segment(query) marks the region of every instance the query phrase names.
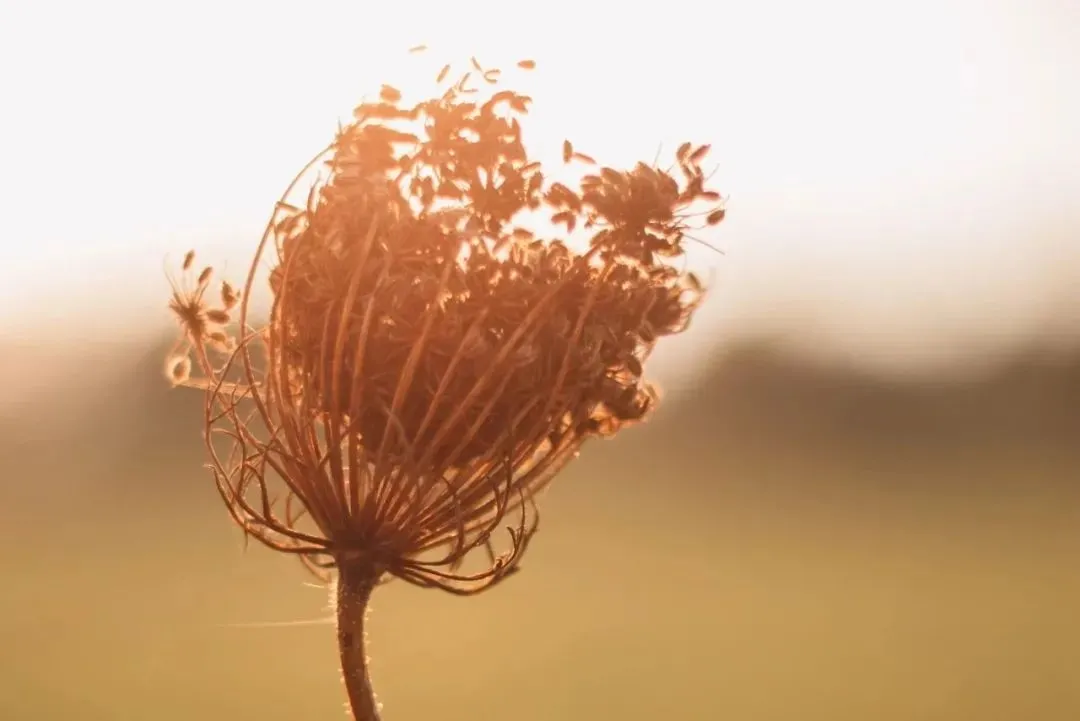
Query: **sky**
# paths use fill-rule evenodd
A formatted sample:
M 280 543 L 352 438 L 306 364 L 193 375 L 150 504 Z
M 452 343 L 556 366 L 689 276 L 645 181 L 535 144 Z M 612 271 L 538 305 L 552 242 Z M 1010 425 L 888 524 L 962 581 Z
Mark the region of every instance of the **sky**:
M 504 2 L 413 3 L 321 2 L 259 4 L 235 2 L 127 3 L 107 1 L 91 4 L 24 3 L 0 9 L 0 87 L 6 108 L 0 128 L 0 208 L 6 221 L 0 247 L 0 338 L 27 339 L 63 327 L 73 339 L 141 332 L 145 318 L 166 319 L 163 262 L 190 249 L 238 279 L 275 201 L 296 170 L 327 142 L 354 105 L 387 81 L 415 99 L 429 93 L 444 61 L 465 69 L 469 56 L 509 69 L 520 58 L 536 59 L 537 71 L 508 76 L 535 99 L 525 140 L 541 158 L 555 158 L 564 137 L 608 165 L 670 155 L 682 140 L 712 143 L 713 184 L 728 197 L 728 219 L 708 238 L 724 255 L 697 249 L 691 261 L 713 280 L 714 290 L 695 328 L 669 358 L 692 365 L 703 346 L 731 337 L 766 336 L 806 352 L 883 371 L 931 370 L 1003 355 L 1038 336 L 1059 344 L 1076 342 L 1080 310 L 1080 143 L 1080 6 L 1067 0 L 993 1 L 759 0 L 636 4 L 548 2 L 533 12 Z M 406 49 L 421 42 L 431 51 L 411 56 Z

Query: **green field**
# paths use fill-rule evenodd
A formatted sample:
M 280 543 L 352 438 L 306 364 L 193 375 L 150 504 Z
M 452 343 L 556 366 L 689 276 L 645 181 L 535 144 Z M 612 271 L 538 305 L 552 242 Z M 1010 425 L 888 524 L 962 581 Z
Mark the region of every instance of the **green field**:
M 670 398 L 655 421 L 612 442 L 594 444 L 543 499 L 541 529 L 519 575 L 488 595 L 464 600 L 395 583 L 377 591 L 370 622 L 374 680 L 387 720 L 730 721 L 1064 721 L 1080 718 L 1080 464 L 1076 368 L 1028 368 L 968 387 L 887 388 L 840 374 L 784 367 L 753 356 L 717 365 L 717 382 Z M 200 464 L 196 406 L 157 386 L 153 358 L 131 386 L 95 396 L 74 420 L 58 407 L 7 420 L 0 459 L 0 718 L 6 721 L 250 719 L 284 721 L 345 718 L 332 625 L 262 626 L 258 623 L 326 617 L 328 597 L 294 561 L 254 547 L 245 553 Z

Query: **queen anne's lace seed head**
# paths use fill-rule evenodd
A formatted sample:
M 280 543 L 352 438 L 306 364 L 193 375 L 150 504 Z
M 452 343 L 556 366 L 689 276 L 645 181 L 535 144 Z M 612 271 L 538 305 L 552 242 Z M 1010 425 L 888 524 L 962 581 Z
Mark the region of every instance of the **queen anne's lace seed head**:
M 174 382 L 206 387 L 208 444 L 219 489 L 234 518 L 246 532 L 271 547 L 299 554 L 313 569 L 361 560 L 379 571 L 422 585 L 467 593 L 489 586 L 514 569 L 536 526 L 531 501 L 591 435 L 609 436 L 647 416 L 658 396 L 643 378 L 643 363 L 659 337 L 684 331 L 703 294 L 701 281 L 675 267 L 694 216 L 714 225 L 724 217 L 717 193 L 707 190 L 700 164 L 709 148 L 684 145 L 676 152 L 675 174 L 641 163 L 629 170 L 594 166 L 575 187 L 549 181 L 524 147 L 520 122 L 531 100 L 510 90 L 480 91 L 498 84 L 501 73 L 474 61 L 472 69 L 437 97 L 406 106 L 398 89 L 383 85 L 377 101 L 362 104 L 319 158 L 326 176 L 300 204 L 288 193 L 277 206 L 242 293 L 224 283 L 220 308 L 205 308 L 209 268 L 189 287 L 174 283 L 173 308 L 184 337 L 168 371 Z M 248 304 L 256 269 L 268 248 L 276 250 L 270 277 L 273 307 L 265 328 L 249 328 Z M 458 566 L 472 549 L 487 547 L 512 510 L 521 516 L 510 528 L 511 548 L 479 574 L 463 574 Z M 540 240 L 528 224 L 538 213 L 567 234 L 588 239 L 588 251 L 576 252 L 560 240 Z M 567 141 L 563 149 L 565 162 L 596 164 Z M 192 348 L 204 377 L 190 380 L 184 360 Z M 240 321 L 240 332 L 222 337 L 230 315 Z

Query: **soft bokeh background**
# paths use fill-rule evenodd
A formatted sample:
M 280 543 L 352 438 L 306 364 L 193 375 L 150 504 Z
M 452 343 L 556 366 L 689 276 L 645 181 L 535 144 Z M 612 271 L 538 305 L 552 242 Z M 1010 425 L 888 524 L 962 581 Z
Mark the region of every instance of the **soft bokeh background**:
M 278 192 L 357 100 L 384 81 L 423 94 L 444 57 L 503 65 L 532 56 L 540 69 L 519 81 L 537 99 L 528 138 L 541 156 L 555 155 L 563 138 L 614 164 L 647 159 L 687 138 L 713 143 L 717 185 L 731 195 L 729 219 L 712 239 L 726 254 L 695 253 L 716 288 L 694 329 L 658 354 L 655 369 L 668 394 L 652 423 L 590 448 L 543 499 L 543 527 L 519 577 L 485 597 L 464 600 L 393 584 L 378 592 L 370 626 L 376 685 L 389 719 L 720 719 L 1064 721 L 1080 717 L 1080 237 L 1080 86 L 1080 10 L 1062 0 L 661 3 L 432 4 L 28 3 L 0 8 L 0 210 L 0 719 L 333 719 L 343 715 L 331 625 L 286 623 L 327 617 L 326 591 L 310 588 L 296 562 L 242 546 L 202 468 L 197 398 L 168 390 L 160 373 L 168 336 L 162 258 L 192 248 L 236 278 Z M 424 41 L 427 57 L 402 51 Z

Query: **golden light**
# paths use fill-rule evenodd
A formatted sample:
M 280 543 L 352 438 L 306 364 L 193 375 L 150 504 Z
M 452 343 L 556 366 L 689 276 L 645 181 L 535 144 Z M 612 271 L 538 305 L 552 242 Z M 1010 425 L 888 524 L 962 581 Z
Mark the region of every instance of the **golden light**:
M 186 3 L 162 9 L 117 3 L 65 9 L 63 21 L 35 5 L 20 6 L 0 31 L 0 60 L 24 71 L 9 78 L 2 153 L 7 242 L 3 245 L 0 324 L 13 329 L 64 321 L 71 311 L 58 296 L 92 298 L 121 324 L 147 313 L 161 289 L 161 258 L 193 246 L 219 266 L 249 250 L 284 183 L 325 141 L 360 98 L 387 82 L 410 94 L 426 93 L 444 61 L 464 66 L 470 57 L 505 69 L 521 58 L 536 58 L 539 69 L 514 84 L 536 98 L 526 138 L 540 157 L 557 157 L 565 128 L 573 128 L 575 146 L 614 165 L 671 153 L 685 137 L 713 144 L 717 186 L 730 195 L 730 217 L 714 240 L 728 256 L 695 251 L 693 261 L 714 270 L 722 297 L 704 309 L 732 329 L 765 328 L 798 335 L 804 327 L 851 346 L 850 328 L 874 329 L 885 318 L 902 317 L 899 345 L 950 331 L 923 301 L 931 287 L 959 326 L 981 323 L 989 297 L 1043 293 L 1046 284 L 1033 281 L 1018 291 L 1012 281 L 1018 263 L 1032 279 L 1080 265 L 1067 244 L 1039 235 L 1018 249 L 1011 235 L 1029 228 L 1032 216 L 1066 208 L 1080 181 L 1069 136 L 1080 106 L 1065 80 L 1078 64 L 1064 24 L 1015 4 L 989 7 L 964 0 L 896 4 L 847 0 L 696 4 L 679 1 L 641 8 L 609 3 L 552 2 L 526 12 L 497 2 L 394 4 L 319 2 L 252 9 L 247 3 Z M 1035 323 L 1043 305 L 1016 299 L 1031 312 L 1009 323 Z M 1072 287 L 1077 274 L 1070 271 L 1053 283 Z M 705 342 L 712 332 L 695 332 L 687 343 Z M 423 43 L 431 50 L 411 56 L 405 49 Z

